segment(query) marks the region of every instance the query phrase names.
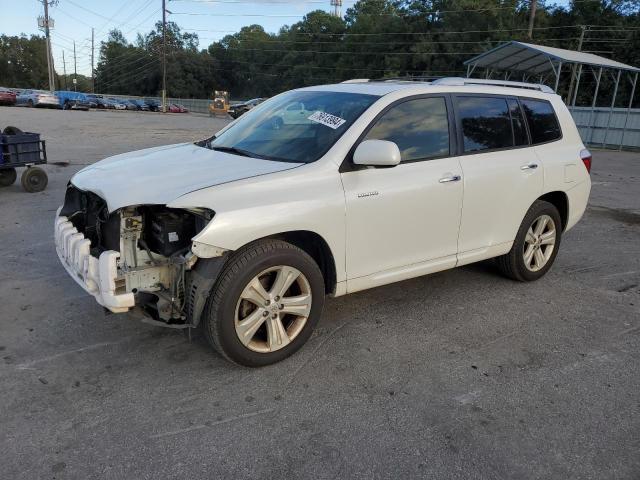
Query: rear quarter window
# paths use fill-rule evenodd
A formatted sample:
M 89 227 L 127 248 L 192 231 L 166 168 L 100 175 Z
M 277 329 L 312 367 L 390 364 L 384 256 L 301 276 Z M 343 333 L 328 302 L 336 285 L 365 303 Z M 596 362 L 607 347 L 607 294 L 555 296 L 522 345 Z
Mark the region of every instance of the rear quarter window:
M 550 102 L 543 100 L 525 99 L 521 97 L 520 101 L 522 105 L 529 128 L 533 144 L 545 143 L 559 139 L 562 135 L 560 127 L 554 110 Z

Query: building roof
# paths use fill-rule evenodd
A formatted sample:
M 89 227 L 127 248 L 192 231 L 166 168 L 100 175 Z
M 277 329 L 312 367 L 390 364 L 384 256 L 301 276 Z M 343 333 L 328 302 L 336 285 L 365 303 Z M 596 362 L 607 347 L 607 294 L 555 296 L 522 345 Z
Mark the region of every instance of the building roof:
M 510 41 L 464 62 L 464 64 L 484 68 L 490 68 L 498 70 L 520 71 L 535 74 L 539 74 L 554 70 L 551 62 L 570 64 L 582 64 L 606 68 L 636 72 L 640 72 L 640 68 L 635 67 L 603 57 L 594 54 L 532 44 L 516 41 Z

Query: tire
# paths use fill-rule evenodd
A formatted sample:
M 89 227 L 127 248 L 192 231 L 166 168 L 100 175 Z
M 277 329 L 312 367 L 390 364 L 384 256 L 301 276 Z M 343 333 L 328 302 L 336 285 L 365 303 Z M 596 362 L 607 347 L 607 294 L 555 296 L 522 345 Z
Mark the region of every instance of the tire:
M 34 107 L 34 103 L 33 100 L 29 99 L 27 103 L 29 108 L 30 106 L 31 108 Z
M 560 215 L 556 207 L 549 202 L 537 200 L 530 208 L 525 216 L 519 229 L 510 252 L 502 256 L 496 258 L 497 265 L 502 274 L 514 280 L 525 282 L 537 280 L 546 274 L 553 264 L 558 252 L 561 243 L 562 231 L 562 223 Z
M 21 134 L 24 132 L 23 131 L 16 127 L 11 126 L 7 126 L 3 131 L 3 134 L 6 135 L 16 135 Z
M 8 168 L 0 170 L 0 187 L 7 187 L 13 184 L 17 178 L 17 174 L 15 168 Z
M 259 367 L 275 363 L 293 354 L 308 340 L 322 313 L 325 291 L 323 276 L 316 262 L 303 250 L 284 241 L 268 239 L 254 242 L 239 250 L 228 260 L 209 297 L 203 317 L 203 330 L 210 344 L 224 357 L 230 361 L 247 367 Z M 282 302 L 292 297 L 303 298 L 310 294 L 305 317 L 278 312 L 289 309 Z M 275 295 L 279 290 L 275 281 L 281 273 L 288 271 L 299 274 L 288 289 L 282 291 L 282 299 Z M 248 285 L 257 281 L 263 288 L 262 293 L 272 299 L 262 304 L 264 297 L 256 293 L 251 295 L 260 301 L 255 303 L 246 299 L 247 292 L 257 292 Z M 240 320 L 246 321 L 252 318 L 257 319 L 248 325 L 257 325 L 254 329 L 246 328 L 245 342 L 240 339 Z M 277 326 L 284 328 L 285 336 L 279 337 Z M 278 338 L 284 339 L 279 343 Z
M 48 183 L 48 177 L 45 171 L 38 167 L 30 167 L 25 170 L 22 174 L 21 179 L 21 183 L 24 190 L 30 193 L 35 193 L 43 191 L 46 187 Z

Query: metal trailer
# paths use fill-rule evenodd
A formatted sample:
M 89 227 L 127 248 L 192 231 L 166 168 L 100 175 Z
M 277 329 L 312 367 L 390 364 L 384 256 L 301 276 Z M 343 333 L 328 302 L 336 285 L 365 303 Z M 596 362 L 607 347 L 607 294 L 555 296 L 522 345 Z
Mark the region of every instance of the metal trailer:
M 45 141 L 40 139 L 40 134 L 36 133 L 23 132 L 15 127 L 6 127 L 0 136 L 0 187 L 6 187 L 12 185 L 17 177 L 16 168 L 25 167 L 21 177 L 21 184 L 25 191 L 32 193 L 43 191 L 46 187 L 48 182 L 48 176 L 44 170 L 35 165 L 47 164 L 47 159 Z

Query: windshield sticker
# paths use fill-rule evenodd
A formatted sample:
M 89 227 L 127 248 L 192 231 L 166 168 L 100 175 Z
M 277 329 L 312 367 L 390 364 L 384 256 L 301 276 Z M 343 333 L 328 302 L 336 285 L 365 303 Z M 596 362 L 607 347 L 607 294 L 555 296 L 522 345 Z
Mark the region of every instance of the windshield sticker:
M 307 119 L 331 128 L 335 130 L 345 123 L 346 120 L 336 116 L 320 111 L 317 111 L 307 118 Z

